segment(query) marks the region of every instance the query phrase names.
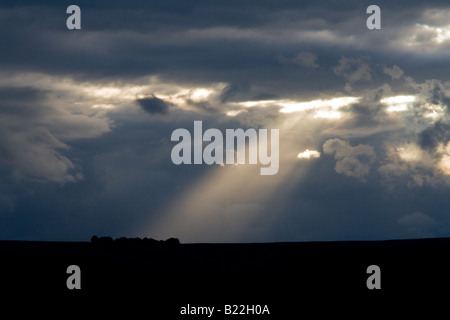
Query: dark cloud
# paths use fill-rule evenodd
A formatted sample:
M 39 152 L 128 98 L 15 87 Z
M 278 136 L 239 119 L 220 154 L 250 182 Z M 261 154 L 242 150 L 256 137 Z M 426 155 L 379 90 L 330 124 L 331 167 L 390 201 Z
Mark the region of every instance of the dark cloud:
M 18 88 L 16 87 L 0 87 L 0 113 L 4 116 L 29 117 L 41 115 L 45 114 L 47 108 L 40 107 L 40 105 L 47 94 L 47 92 L 29 87 Z
M 431 80 L 426 82 L 423 86 L 424 91 L 426 91 L 426 94 L 429 101 L 433 104 L 441 104 L 447 107 L 447 111 L 450 105 L 450 98 L 447 92 L 449 88 L 448 84 L 445 86 L 440 82 L 436 80 Z
M 153 95 L 153 96 L 145 98 L 137 99 L 136 101 L 143 110 L 151 114 L 167 114 L 169 110 L 170 104 L 159 98 Z
M 220 95 L 220 99 L 221 103 L 229 101 L 238 100 L 236 101 L 242 100 L 242 93 L 247 93 L 250 89 L 250 85 L 247 83 L 237 82 L 233 82 L 235 83 L 228 84 L 223 90 Z
M 419 141 L 419 145 L 424 149 L 430 151 L 434 151 L 440 142 L 446 145 L 449 140 L 450 142 L 450 124 L 445 123 L 438 121 L 431 126 L 427 128 L 420 133 L 418 137 Z
M 65 74 L 70 73 L 78 77 L 101 78 L 129 78 L 151 74 L 156 74 L 169 78 L 191 82 L 206 83 L 210 81 L 224 81 L 232 85 L 241 82 L 271 93 L 287 91 L 292 94 L 299 90 L 321 92 L 320 79 L 328 78 L 322 86 L 330 88 L 343 88 L 339 80 L 329 77 L 310 75 L 307 79 L 303 78 L 296 64 L 313 70 L 320 56 L 320 66 L 336 66 L 336 71 L 350 82 L 367 81 L 371 74 L 362 56 L 374 56 L 387 64 L 397 59 L 392 49 L 382 51 L 387 45 L 385 40 L 373 50 L 369 42 L 378 36 L 368 32 L 365 23 L 366 16 L 364 5 L 356 1 L 341 3 L 327 2 L 323 3 L 286 1 L 276 3 L 272 1 L 217 4 L 198 1 L 183 3 L 176 1 L 147 3 L 131 1 L 123 5 L 117 2 L 110 4 L 83 2 L 78 3 L 82 10 L 83 30 L 70 32 L 65 27 L 66 13 L 57 5 L 49 2 L 39 6 L 24 2 L 23 7 L 4 4 L 3 21 L 10 26 L 9 30 L 0 30 L 0 41 L 8 43 L 8 48 L 0 53 L 0 61 L 3 70 L 28 70 Z M 401 4 L 382 3 L 383 24 L 390 27 L 382 32 L 395 31 L 395 25 L 408 23 Z M 417 68 L 430 69 L 429 62 L 419 64 L 403 57 L 401 63 Z M 410 19 L 419 13 L 419 8 L 407 4 Z M 277 58 L 282 56 L 292 60 L 291 65 L 280 66 Z M 442 71 L 442 65 L 434 65 L 432 69 Z M 404 19 L 397 19 L 397 15 L 401 15 Z M 23 53 L 33 52 L 32 56 Z
M 419 99 L 419 103 L 425 103 L 444 107 L 448 111 L 448 106 L 450 106 L 450 83 L 442 81 L 435 79 L 428 79 L 421 83 L 418 83 L 409 77 L 407 80 L 408 84 L 417 94 Z
M 349 109 L 356 118 L 355 121 L 360 125 L 366 124 L 366 125 L 388 121 L 385 116 L 385 110 L 386 106 L 381 103 L 381 98 L 388 96 L 392 92 L 389 86 L 383 85 L 381 87 L 369 90 L 364 91 L 362 97 L 358 102 L 353 104 L 348 107 Z

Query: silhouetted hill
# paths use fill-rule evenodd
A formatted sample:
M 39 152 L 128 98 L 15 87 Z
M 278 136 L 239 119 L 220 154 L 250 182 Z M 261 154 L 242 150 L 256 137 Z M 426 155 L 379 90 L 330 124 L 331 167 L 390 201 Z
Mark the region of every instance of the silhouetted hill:
M 92 242 L 48 242 L 0 241 L 1 272 L 2 278 L 1 290 L 7 293 L 4 306 L 19 301 L 24 304 L 52 305 L 53 310 L 62 306 L 80 311 L 89 308 L 105 314 L 114 314 L 120 310 L 130 312 L 145 311 L 148 319 L 157 314 L 157 319 L 196 318 L 191 315 L 179 315 L 182 306 L 214 306 L 222 311 L 214 314 L 213 319 L 226 319 L 234 317 L 224 315 L 224 305 L 267 305 L 271 315 L 254 315 L 255 319 L 303 319 L 306 312 L 315 312 L 318 318 L 327 315 L 361 315 L 358 308 L 363 307 L 372 313 L 397 312 L 403 315 L 420 307 L 429 307 L 434 310 L 444 306 L 440 301 L 447 299 L 450 282 L 450 239 L 395 240 L 391 241 L 355 242 L 258 243 L 252 244 L 182 244 L 176 239 L 161 241 L 150 239 L 125 238 L 113 239 L 93 237 Z M 81 270 L 81 290 L 69 290 L 65 284 L 69 276 L 66 272 L 68 265 L 78 265 Z M 365 284 L 369 276 L 366 271 L 369 265 L 378 265 L 381 270 L 381 290 L 369 290 Z M 251 316 L 235 315 L 239 319 L 249 319 Z M 21 296 L 20 301 L 12 298 Z
M 170 238 L 166 240 L 157 240 L 150 238 L 145 237 L 143 238 L 136 237 L 134 238 L 129 238 L 123 237 L 114 239 L 114 240 L 110 237 L 106 236 L 98 237 L 94 235 L 91 239 L 91 242 L 96 245 L 111 246 L 125 246 L 130 248 L 135 247 L 160 246 L 176 246 L 180 244 L 179 239 L 175 238 Z

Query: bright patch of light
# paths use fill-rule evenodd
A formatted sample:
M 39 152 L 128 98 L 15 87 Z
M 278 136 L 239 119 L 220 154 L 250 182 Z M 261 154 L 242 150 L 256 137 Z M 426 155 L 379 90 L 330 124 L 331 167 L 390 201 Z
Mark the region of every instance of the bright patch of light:
M 96 104 L 92 106 L 92 108 L 97 109 L 113 109 L 114 107 L 114 105 L 110 104 Z
M 341 118 L 342 114 L 341 113 L 337 111 L 332 111 L 320 110 L 315 113 L 314 118 L 332 119 L 337 119 Z
M 406 96 L 402 95 L 400 96 L 396 96 L 385 98 L 381 100 L 382 103 L 391 104 L 395 104 L 410 103 L 415 101 L 416 97 L 414 96 Z
M 328 109 L 338 109 L 344 106 L 357 102 L 361 98 L 357 97 L 339 97 L 341 98 L 325 99 L 321 99 L 309 101 L 304 101 L 300 102 L 295 100 L 288 99 L 272 100 L 268 100 L 246 101 L 235 103 L 236 105 L 247 108 L 260 107 L 267 107 L 272 105 L 276 105 L 281 106 L 280 112 L 284 113 L 288 113 L 304 111 L 314 109 L 319 109 L 323 108 Z M 338 117 L 335 112 L 332 117 Z M 322 117 L 322 113 L 316 117 Z M 328 118 L 330 116 L 325 116 Z
M 312 150 L 306 149 L 305 151 L 298 154 L 297 157 L 297 158 L 301 159 L 305 159 L 318 158 L 320 157 L 320 152 L 316 151 L 317 150 Z
M 437 147 L 437 151 L 442 154 L 446 154 L 450 155 L 450 142 L 448 142 L 448 143 L 444 145 L 444 143 L 440 142 L 442 143 L 439 143 Z
M 199 89 L 194 89 L 191 95 L 191 99 L 195 101 L 199 101 L 206 100 L 213 92 L 214 94 L 214 90 L 203 88 L 197 88 Z
M 103 86 L 92 85 L 86 84 L 88 85 L 82 85 L 82 90 L 89 96 L 95 99 L 106 99 L 116 101 L 114 102 L 135 100 L 135 99 L 144 97 L 146 96 L 145 92 L 149 89 L 145 86 L 119 86 L 121 87 Z M 78 86 L 74 83 L 74 87 Z
M 237 103 L 247 108 L 258 107 L 267 107 L 268 105 L 272 105 L 276 103 L 278 101 L 276 100 L 260 100 L 256 101 L 248 101 Z
M 226 111 L 226 115 L 230 117 L 234 117 L 241 113 L 245 112 L 245 110 L 231 110 L 227 112 Z
M 116 96 L 120 94 L 120 90 L 119 88 L 107 87 L 100 87 L 98 88 L 94 87 L 90 87 L 92 88 L 87 88 L 88 92 L 93 95 L 98 97 L 107 98 L 111 98 Z
M 300 102 L 290 101 L 284 102 L 282 101 L 277 103 L 283 107 L 279 112 L 285 113 L 289 113 L 308 110 L 310 109 L 327 108 L 337 109 L 350 104 L 357 102 L 360 98 L 356 97 L 339 97 L 341 98 L 336 98 L 324 100 L 320 99 L 306 102 Z
M 435 36 L 433 40 L 438 44 L 440 44 L 450 39 L 450 25 L 439 27 L 431 26 L 424 24 L 417 24 L 416 26 L 422 29 L 427 31 L 431 31 L 435 33 Z
M 450 142 L 446 143 L 448 144 L 440 143 L 437 147 L 437 151 L 442 154 L 442 156 L 440 160 L 439 160 L 436 167 L 446 175 L 450 175 Z
M 177 96 L 173 97 L 168 97 L 166 98 L 161 96 L 157 96 L 160 98 L 175 105 L 179 106 L 185 104 L 185 100 Z
M 388 107 L 386 110 L 386 111 L 391 112 L 397 112 L 406 111 L 408 108 L 409 107 L 405 104 L 396 104 L 398 105 L 393 105 Z
M 442 115 L 443 114 L 445 109 L 442 106 L 433 104 L 426 103 L 421 107 L 428 111 L 424 115 L 424 117 L 429 118 L 435 119 Z
M 287 113 L 309 110 L 310 109 L 314 109 L 318 108 L 322 106 L 326 106 L 328 105 L 324 105 L 323 100 L 313 100 L 315 101 L 303 102 L 290 102 L 292 101 L 279 103 L 278 104 L 284 107 L 280 111 L 280 112 Z
M 450 156 L 448 155 L 444 155 L 439 161 L 437 165 L 438 169 L 439 169 L 446 175 L 450 175 Z
M 402 95 L 398 96 L 395 96 L 381 99 L 379 102 L 384 103 L 389 105 L 387 109 L 385 109 L 389 112 L 397 112 L 406 111 L 408 108 L 408 104 L 413 102 L 417 99 L 416 98 L 415 96 L 411 96 Z
M 413 144 L 407 144 L 397 148 L 397 151 L 396 149 L 398 155 L 403 161 L 408 162 L 412 162 L 421 160 L 422 156 L 422 150 L 417 146 Z

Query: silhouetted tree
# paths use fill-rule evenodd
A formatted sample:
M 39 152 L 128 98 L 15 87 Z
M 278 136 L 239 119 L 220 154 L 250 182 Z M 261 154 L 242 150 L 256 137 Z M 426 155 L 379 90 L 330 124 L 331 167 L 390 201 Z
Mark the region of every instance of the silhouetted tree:
M 171 246 L 175 246 L 180 244 L 180 242 L 178 238 L 170 238 L 165 241 L 166 244 Z

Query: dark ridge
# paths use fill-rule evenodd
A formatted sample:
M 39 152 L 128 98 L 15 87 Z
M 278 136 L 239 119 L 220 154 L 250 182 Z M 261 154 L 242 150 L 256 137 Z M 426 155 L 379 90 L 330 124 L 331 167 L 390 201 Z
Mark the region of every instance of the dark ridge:
M 197 244 L 181 244 L 175 237 L 162 241 L 148 238 L 117 238 L 93 236 L 90 242 L 56 242 L 0 241 L 0 274 L 2 278 L 0 288 L 4 293 L 3 310 L 7 310 L 14 297 L 19 297 L 20 307 L 13 310 L 36 310 L 25 306 L 33 302 L 45 307 L 45 314 L 57 307 L 65 307 L 65 314 L 78 310 L 83 313 L 97 311 L 100 317 L 115 316 L 118 309 L 132 319 L 144 314 L 150 319 L 206 319 L 207 317 L 180 315 L 180 308 L 188 306 L 212 306 L 223 311 L 220 315 L 217 311 L 211 319 L 306 319 L 308 314 L 315 314 L 314 319 L 327 319 L 342 315 L 348 318 L 366 319 L 367 314 L 381 318 L 387 314 L 400 315 L 398 319 L 405 319 L 408 311 L 415 313 L 419 306 L 435 310 L 448 305 L 448 289 L 450 285 L 450 238 L 375 241 L 314 242 Z M 225 304 L 250 305 L 269 305 L 270 315 L 250 317 L 223 314 Z M 69 275 L 66 270 L 73 264 L 81 269 L 81 290 L 69 290 L 66 285 Z M 368 266 L 377 265 L 381 271 L 381 290 L 367 289 Z M 136 317 L 128 315 L 136 311 Z
M 156 240 L 152 238 L 146 238 L 148 237 L 141 238 L 137 237 L 133 238 L 121 237 L 113 240 L 112 237 L 106 236 L 99 237 L 95 235 L 91 238 L 91 243 L 98 245 L 109 245 L 132 246 L 146 246 L 150 245 L 169 246 L 176 246 L 181 244 L 178 238 L 170 238 L 166 240 Z

